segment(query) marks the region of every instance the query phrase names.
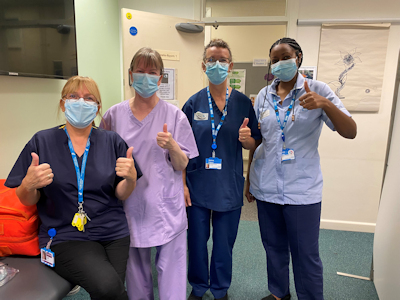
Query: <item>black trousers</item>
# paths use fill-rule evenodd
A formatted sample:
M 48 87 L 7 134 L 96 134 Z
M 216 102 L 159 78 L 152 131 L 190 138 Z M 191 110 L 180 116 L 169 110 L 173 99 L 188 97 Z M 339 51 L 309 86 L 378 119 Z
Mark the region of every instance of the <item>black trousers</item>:
M 110 241 L 72 241 L 64 242 L 51 246 L 51 250 L 55 253 L 55 265 L 54 270 L 61 276 L 73 284 L 82 286 L 90 295 L 91 299 L 108 299 L 127 300 L 128 298 L 124 285 L 125 281 L 126 267 L 129 252 L 130 236 L 121 239 Z

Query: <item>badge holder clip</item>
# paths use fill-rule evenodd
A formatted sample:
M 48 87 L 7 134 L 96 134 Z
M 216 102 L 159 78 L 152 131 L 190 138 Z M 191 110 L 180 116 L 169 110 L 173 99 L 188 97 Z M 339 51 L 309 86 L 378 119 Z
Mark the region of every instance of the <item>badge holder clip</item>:
M 50 250 L 50 246 L 52 242 L 54 237 L 56 234 L 56 230 L 53 228 L 52 228 L 48 230 L 48 234 L 50 237 L 50 239 L 46 246 L 47 247 L 41 248 L 41 262 L 46 265 L 52 267 L 56 266 L 55 265 L 55 253 Z

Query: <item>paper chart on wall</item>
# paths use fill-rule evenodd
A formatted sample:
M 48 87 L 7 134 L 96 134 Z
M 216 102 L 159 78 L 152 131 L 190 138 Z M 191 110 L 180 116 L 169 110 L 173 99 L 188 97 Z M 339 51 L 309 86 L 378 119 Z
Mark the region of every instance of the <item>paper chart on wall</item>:
M 349 24 L 333 25 L 322 25 L 318 69 L 318 80 L 322 81 L 328 84 L 349 111 L 377 112 L 379 109 L 386 56 L 389 31 L 389 24 L 369 25 L 353 25 Z

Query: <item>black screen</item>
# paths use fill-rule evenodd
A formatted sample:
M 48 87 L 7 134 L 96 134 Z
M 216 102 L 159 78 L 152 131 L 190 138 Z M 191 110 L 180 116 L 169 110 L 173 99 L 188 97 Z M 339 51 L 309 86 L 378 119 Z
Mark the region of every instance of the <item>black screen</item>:
M 74 0 L 0 0 L 0 75 L 6 75 L 35 77 L 56 78 L 65 79 L 78 74 L 77 65 L 76 36 L 75 31 Z

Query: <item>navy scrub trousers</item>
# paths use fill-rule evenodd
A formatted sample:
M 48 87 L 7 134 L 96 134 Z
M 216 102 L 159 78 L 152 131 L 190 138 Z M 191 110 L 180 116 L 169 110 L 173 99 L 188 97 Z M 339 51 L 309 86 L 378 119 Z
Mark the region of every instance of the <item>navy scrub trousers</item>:
M 268 289 L 271 293 L 280 298 L 289 294 L 289 250 L 292 256 L 292 262 L 296 292 L 299 300 L 323 300 L 323 270 L 322 263 L 319 256 L 319 242 L 318 244 L 320 225 L 321 202 L 309 205 L 281 205 L 257 200 L 258 215 L 261 237 L 267 256 Z
M 187 208 L 188 220 L 188 242 L 189 256 L 188 279 L 193 289 L 192 293 L 196 296 L 200 297 L 209 289 L 216 299 L 224 297 L 231 283 L 232 275 L 232 251 L 236 239 L 241 212 L 241 208 L 231 211 L 223 212 L 213 211 L 209 209 L 193 205 Z M 211 258 L 210 273 L 208 269 L 208 259 L 207 242 L 210 236 L 211 223 L 213 228 L 212 241 L 213 239 L 213 246 Z

